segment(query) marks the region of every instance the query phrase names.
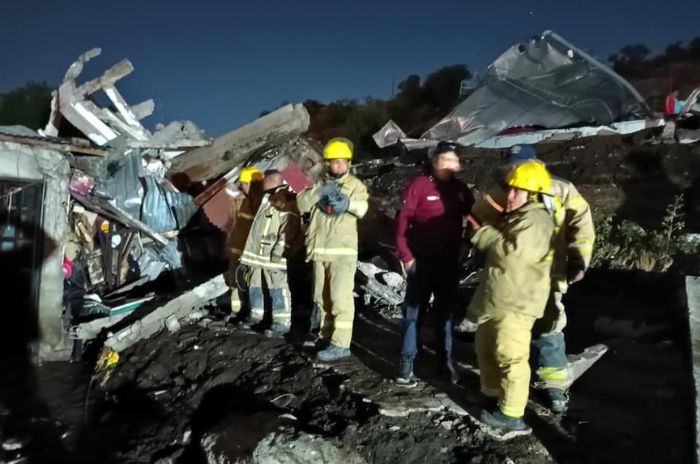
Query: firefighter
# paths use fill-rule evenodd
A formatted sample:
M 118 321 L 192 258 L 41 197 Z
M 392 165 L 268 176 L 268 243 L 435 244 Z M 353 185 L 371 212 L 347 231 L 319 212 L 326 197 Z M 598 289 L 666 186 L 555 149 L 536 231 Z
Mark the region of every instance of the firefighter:
M 302 215 L 309 214 L 309 221 L 305 238 L 307 261 L 313 261 L 314 283 L 314 303 L 323 315 L 319 344 L 323 349 L 316 354 L 320 361 L 329 362 L 350 356 L 350 347 L 355 309 L 353 292 L 358 253 L 358 222 L 368 211 L 368 192 L 363 183 L 349 173 L 353 152 L 353 145 L 348 139 L 336 138 L 328 142 L 323 151 L 326 168 L 323 178 L 312 187 L 301 192 L 298 196 L 298 206 Z
M 240 266 L 240 261 L 253 220 L 258 209 L 262 198 L 262 188 L 263 174 L 261 170 L 255 167 L 246 167 L 241 170 L 238 181 L 240 194 L 232 203 L 230 210 L 228 231 L 226 239 L 226 250 L 229 260 L 229 269 L 227 275 L 227 279 L 232 290 L 231 299 L 232 321 L 236 323 L 247 320 L 249 316 L 248 298 L 247 293 L 248 271 L 247 266 Z
M 429 172 L 414 179 L 408 186 L 403 195 L 403 206 L 397 217 L 396 241 L 400 259 L 403 264 L 407 278 L 406 296 L 403 305 L 403 337 L 399 371 L 396 383 L 401 386 L 411 387 L 416 385 L 413 373 L 413 363 L 418 350 L 419 323 L 432 295 L 438 320 L 439 340 L 440 372 L 456 384 L 459 378 L 452 362 L 452 332 L 453 316 L 456 309 L 459 274 L 459 256 L 463 238 L 463 218 L 469 213 L 474 200 L 471 192 L 466 184 L 454 177 L 461 168 L 456 145 L 442 141 L 432 153 L 431 168 Z
M 551 246 L 554 230 L 554 222 L 543 201 L 551 186 L 551 177 L 543 163 L 536 161 L 528 161 L 515 167 L 506 178 L 507 189 L 504 218 L 496 225 L 482 225 L 470 215 L 468 219 L 473 230 L 472 243 L 486 255 L 482 278 L 467 311 L 469 319 L 478 324 L 475 339 L 475 347 L 480 373 L 481 391 L 486 397 L 499 399 L 496 408 L 482 411 L 481 420 L 498 431 L 522 435 L 531 431 L 522 420 L 528 399 L 530 375 L 529 357 L 533 325 L 543 314 L 550 292 Z
M 270 314 L 270 329 L 273 334 L 282 335 L 289 332 L 291 324 L 291 303 L 287 275 L 287 258 L 294 249 L 300 229 L 300 220 L 294 195 L 285 184 L 281 172 L 269 169 L 265 174 L 262 186 L 264 193 L 261 203 L 251 227 L 241 259 L 241 263 L 249 268 L 249 295 L 250 319 L 248 323 L 255 329 L 263 328 L 265 312 L 265 302 L 268 298 L 271 303 Z
M 568 286 L 583 279 L 590 264 L 595 240 L 595 229 L 589 205 L 570 181 L 552 175 L 552 197 L 546 197 L 548 209 L 553 213 L 555 224 L 554 252 L 551 293 L 543 317 L 535 323 L 533 341 L 537 379 L 536 386 L 544 391 L 549 408 L 554 412 L 565 412 L 568 405 L 568 364 L 563 330 L 567 322 L 563 297 L 567 291 Z M 505 203 L 505 190 L 498 180 L 482 198 L 478 200 L 471 213 L 483 223 L 497 223 L 500 219 Z M 507 170 L 521 163 L 537 159 L 535 149 L 529 145 L 517 145 L 512 147 L 503 169 Z

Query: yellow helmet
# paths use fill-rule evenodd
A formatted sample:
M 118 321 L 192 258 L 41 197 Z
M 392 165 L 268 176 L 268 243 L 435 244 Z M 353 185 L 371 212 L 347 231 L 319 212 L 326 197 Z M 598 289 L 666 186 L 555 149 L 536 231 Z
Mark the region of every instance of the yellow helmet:
M 324 160 L 343 159 L 352 160 L 354 147 L 351 141 L 345 138 L 334 138 L 327 143 L 323 151 L 323 156 Z
M 239 182 L 244 183 L 249 183 L 262 181 L 264 176 L 262 171 L 258 168 L 253 166 L 249 166 L 251 167 L 246 167 L 242 169 L 239 175 Z
M 537 160 L 531 160 L 518 165 L 507 175 L 506 182 L 509 186 L 536 193 L 551 194 L 552 179 L 551 175 L 543 163 Z

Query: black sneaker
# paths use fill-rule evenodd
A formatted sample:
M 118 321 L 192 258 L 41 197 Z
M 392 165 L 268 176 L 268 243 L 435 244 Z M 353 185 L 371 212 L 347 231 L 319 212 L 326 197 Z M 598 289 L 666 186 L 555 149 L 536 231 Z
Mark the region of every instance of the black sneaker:
M 413 360 L 408 358 L 400 360 L 399 373 L 395 381 L 397 386 L 405 388 L 412 388 L 417 386 L 416 378 L 413 372 Z
M 316 356 L 319 361 L 326 362 L 331 362 L 346 358 L 351 356 L 351 352 L 349 348 L 345 348 L 339 347 L 331 344 L 326 348 L 318 352 Z
M 496 437 L 502 439 L 509 439 L 518 436 L 528 435 L 532 433 L 532 429 L 524 423 L 523 418 L 515 418 L 504 415 L 501 411 L 497 409 L 493 413 L 486 410 L 482 411 L 480 418 L 481 422 L 489 427 Z

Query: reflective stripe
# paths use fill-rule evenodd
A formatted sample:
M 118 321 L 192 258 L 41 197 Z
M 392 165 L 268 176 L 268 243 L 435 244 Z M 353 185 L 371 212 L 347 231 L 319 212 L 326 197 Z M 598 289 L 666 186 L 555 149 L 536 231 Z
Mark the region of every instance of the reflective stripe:
M 525 405 L 520 406 L 508 405 L 504 404 L 503 402 L 499 401 L 499 407 L 502 413 L 508 417 L 519 418 L 523 416 L 525 411 Z
M 353 327 L 353 323 L 352 321 L 348 322 L 335 320 L 334 325 L 335 329 L 352 329 Z
M 315 248 L 311 250 L 311 254 L 337 255 L 342 256 L 355 256 L 359 253 L 356 249 L 348 248 Z
M 235 299 L 237 300 L 232 299 L 231 302 L 231 306 L 232 308 L 236 307 L 237 308 L 241 306 L 241 304 L 240 300 Z
M 504 208 L 496 202 L 490 194 L 486 193 L 483 197 L 494 209 L 500 213 L 504 213 Z
M 545 380 L 555 380 L 564 381 L 568 379 L 568 368 L 566 367 L 557 368 L 555 367 L 547 368 L 549 367 L 542 367 L 537 370 L 537 375 L 540 379 Z
M 254 220 L 254 216 L 250 214 L 242 212 L 238 212 L 238 217 L 250 220 Z
M 248 251 L 244 251 L 243 256 L 240 263 L 263 267 L 283 270 L 287 269 L 286 259 L 282 258 L 282 260 L 278 263 L 273 263 L 269 257 L 257 255 Z

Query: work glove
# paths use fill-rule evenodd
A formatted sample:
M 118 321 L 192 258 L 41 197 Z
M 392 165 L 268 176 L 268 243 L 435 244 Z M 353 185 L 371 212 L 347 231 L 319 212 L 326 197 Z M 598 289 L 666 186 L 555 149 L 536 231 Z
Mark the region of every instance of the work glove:
M 329 199 L 329 203 L 331 210 L 331 214 L 336 215 L 342 214 L 347 212 L 350 204 L 350 200 L 348 196 L 342 193 L 339 193 Z
M 318 192 L 319 197 L 318 206 L 324 213 L 328 214 L 332 214 L 331 201 L 332 198 L 339 193 L 339 185 L 335 182 L 327 182 Z

